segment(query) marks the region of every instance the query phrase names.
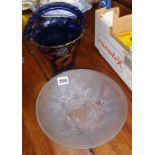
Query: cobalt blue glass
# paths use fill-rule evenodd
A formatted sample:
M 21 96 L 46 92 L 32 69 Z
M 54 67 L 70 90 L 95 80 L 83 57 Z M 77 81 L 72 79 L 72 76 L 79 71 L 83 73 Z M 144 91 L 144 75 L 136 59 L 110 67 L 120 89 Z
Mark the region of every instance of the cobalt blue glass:
M 73 64 L 74 64 L 75 52 L 83 33 L 85 29 L 85 19 L 83 13 L 76 7 L 70 4 L 62 2 L 57 2 L 53 3 L 47 4 L 39 8 L 32 16 L 29 20 L 25 28 L 25 30 L 24 34 L 27 40 L 32 42 L 38 46 L 41 47 L 42 51 L 46 54 L 48 58 L 50 58 L 54 68 L 54 70 L 56 73 L 67 69 L 72 68 Z M 62 16 L 56 15 L 52 16 L 43 16 L 46 14 L 50 12 L 57 10 L 63 10 L 68 12 L 72 15 L 66 16 Z

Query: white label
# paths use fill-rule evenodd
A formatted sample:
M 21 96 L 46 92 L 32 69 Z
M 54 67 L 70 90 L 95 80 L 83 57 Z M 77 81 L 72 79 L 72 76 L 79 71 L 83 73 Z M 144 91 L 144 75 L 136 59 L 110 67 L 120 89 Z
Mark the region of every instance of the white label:
M 69 84 L 69 81 L 68 76 L 63 76 L 65 77 L 61 77 L 57 78 L 58 85 L 64 85 Z

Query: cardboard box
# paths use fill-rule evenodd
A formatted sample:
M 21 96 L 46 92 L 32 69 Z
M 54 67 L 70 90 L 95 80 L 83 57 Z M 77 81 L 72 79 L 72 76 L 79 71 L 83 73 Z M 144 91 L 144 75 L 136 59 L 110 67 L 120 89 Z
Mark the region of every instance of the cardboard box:
M 132 54 L 131 49 L 118 40 L 115 36 L 115 34 L 125 32 L 132 31 L 132 15 L 128 15 L 120 17 L 119 16 L 119 9 L 117 6 L 116 8 L 108 9 L 107 10 L 102 8 L 95 11 L 95 45 L 99 51 L 99 52 L 115 71 L 131 90 L 132 90 Z

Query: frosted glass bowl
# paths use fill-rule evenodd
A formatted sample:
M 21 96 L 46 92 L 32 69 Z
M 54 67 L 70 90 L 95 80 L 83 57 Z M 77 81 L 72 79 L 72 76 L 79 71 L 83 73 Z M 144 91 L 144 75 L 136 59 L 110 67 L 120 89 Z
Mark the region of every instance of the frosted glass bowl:
M 105 143 L 112 139 L 119 132 L 123 126 L 125 122 L 127 115 L 128 107 L 126 98 L 124 94 L 116 82 L 115 82 L 107 76 L 101 73 L 92 70 L 82 69 L 77 69 L 64 72 L 56 76 L 49 81 L 45 85 L 41 90 L 38 96 L 36 104 L 36 112 L 37 120 L 41 128 L 46 135 L 52 140 L 60 144 L 68 147 L 82 149 L 95 147 Z

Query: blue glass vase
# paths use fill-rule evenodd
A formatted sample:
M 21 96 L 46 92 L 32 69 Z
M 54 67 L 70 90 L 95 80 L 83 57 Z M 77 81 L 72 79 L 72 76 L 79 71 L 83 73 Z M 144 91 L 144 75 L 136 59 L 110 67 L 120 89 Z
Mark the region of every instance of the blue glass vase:
M 25 28 L 25 30 L 24 34 L 27 40 L 31 41 L 39 47 L 40 47 L 43 52 L 45 53 L 48 58 L 50 58 L 54 68 L 53 68 L 55 73 L 61 72 L 68 69 L 73 67 L 74 63 L 75 53 L 77 47 L 85 29 L 86 24 L 85 23 L 85 19 L 82 12 L 76 7 L 70 4 L 62 2 L 57 2 L 53 3 L 47 4 L 38 9 L 32 16 L 29 20 Z M 63 14 L 63 11 L 66 11 L 68 15 Z M 60 15 L 60 11 L 62 11 L 62 14 Z M 55 11 L 53 15 L 52 11 Z M 58 11 L 58 14 L 55 12 Z M 50 13 L 50 15 L 46 14 Z

